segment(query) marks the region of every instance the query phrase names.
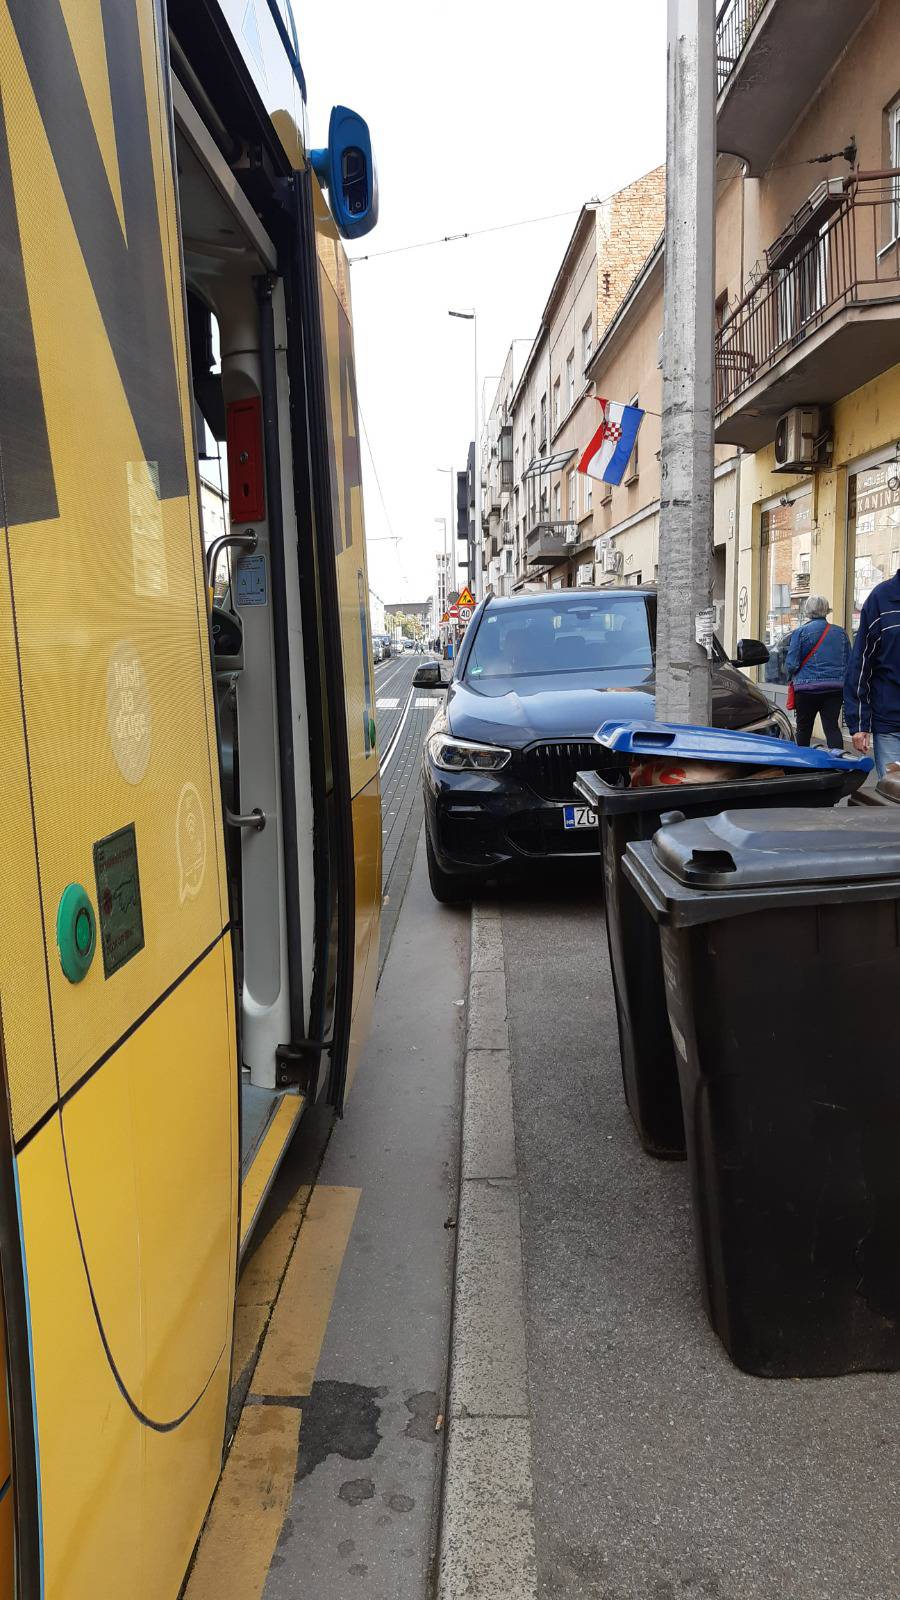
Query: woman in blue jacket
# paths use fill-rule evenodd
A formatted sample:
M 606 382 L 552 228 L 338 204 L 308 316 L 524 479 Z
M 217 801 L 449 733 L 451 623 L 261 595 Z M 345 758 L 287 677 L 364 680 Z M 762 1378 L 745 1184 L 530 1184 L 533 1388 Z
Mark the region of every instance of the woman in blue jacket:
M 845 676 L 851 653 L 850 639 L 844 629 L 827 621 L 831 607 L 824 596 L 810 596 L 806 602 L 806 621 L 792 635 L 785 664 L 787 679 L 794 686 L 797 744 L 809 747 L 816 715 L 820 716 L 828 748 L 843 749 L 843 742 L 839 722 Z

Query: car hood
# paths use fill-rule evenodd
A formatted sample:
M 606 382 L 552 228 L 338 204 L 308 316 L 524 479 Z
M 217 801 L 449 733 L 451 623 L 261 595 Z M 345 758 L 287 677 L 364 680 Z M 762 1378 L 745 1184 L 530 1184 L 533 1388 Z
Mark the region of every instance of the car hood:
M 590 739 L 604 721 L 612 719 L 650 719 L 654 717 L 655 685 L 652 674 L 635 684 L 598 684 L 594 673 L 568 673 L 482 680 L 477 685 L 455 679 L 449 689 L 446 714 L 449 732 L 458 737 L 522 748 L 535 741 L 547 739 Z M 725 728 L 745 727 L 765 718 L 770 708 L 764 692 L 728 665 L 713 670 L 713 725 Z
M 597 687 L 594 675 L 578 674 L 552 675 L 491 680 L 475 687 L 465 682 L 454 682 L 448 697 L 447 716 L 450 733 L 460 737 L 521 748 L 539 739 L 557 738 L 590 739 L 603 722 L 614 717 L 642 719 L 653 717 L 653 685 Z

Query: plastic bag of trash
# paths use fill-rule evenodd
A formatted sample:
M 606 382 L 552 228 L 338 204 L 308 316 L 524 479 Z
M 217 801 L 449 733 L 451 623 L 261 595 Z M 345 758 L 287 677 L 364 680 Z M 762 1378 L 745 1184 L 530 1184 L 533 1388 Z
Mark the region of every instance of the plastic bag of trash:
M 686 761 L 675 758 L 633 758 L 630 765 L 630 788 L 642 788 L 739 781 L 743 782 L 750 778 L 763 780 L 783 776 L 783 769 L 775 767 L 754 768 L 723 762 Z

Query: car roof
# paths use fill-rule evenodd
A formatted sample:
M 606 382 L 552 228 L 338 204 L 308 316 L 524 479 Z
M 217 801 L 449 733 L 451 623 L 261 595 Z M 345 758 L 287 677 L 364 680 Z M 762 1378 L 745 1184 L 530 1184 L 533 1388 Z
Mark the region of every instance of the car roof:
M 632 586 L 583 586 L 561 590 L 543 590 L 508 596 L 489 596 L 484 604 L 492 609 L 511 609 L 524 603 L 553 605 L 564 599 L 576 601 L 586 595 L 611 598 L 628 597 L 636 595 L 656 594 L 658 587 L 654 584 L 649 583 Z

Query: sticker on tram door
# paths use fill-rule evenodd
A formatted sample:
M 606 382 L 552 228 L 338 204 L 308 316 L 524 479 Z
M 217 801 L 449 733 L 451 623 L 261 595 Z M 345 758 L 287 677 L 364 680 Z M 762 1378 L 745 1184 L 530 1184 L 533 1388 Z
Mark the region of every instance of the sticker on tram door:
M 104 977 L 109 978 L 144 947 L 144 936 L 135 828 L 133 824 L 124 827 L 94 844 L 93 853 Z

